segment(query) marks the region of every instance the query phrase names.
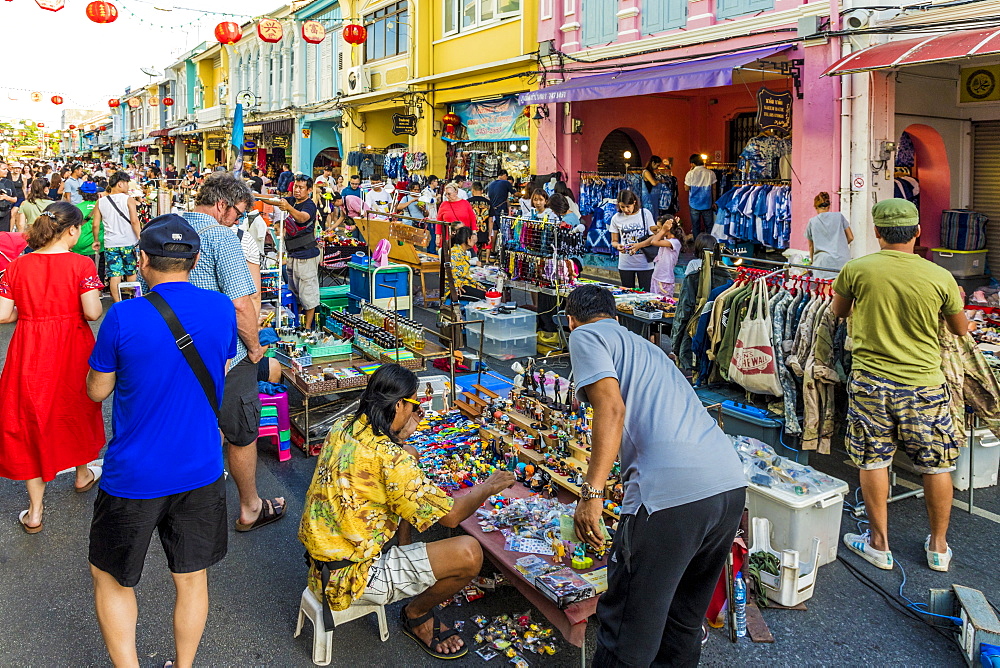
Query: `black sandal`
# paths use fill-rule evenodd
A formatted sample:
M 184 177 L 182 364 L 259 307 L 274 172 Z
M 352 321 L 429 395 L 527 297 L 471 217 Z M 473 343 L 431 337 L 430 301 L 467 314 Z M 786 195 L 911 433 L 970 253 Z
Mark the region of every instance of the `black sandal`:
M 276 521 L 280 519 L 284 516 L 286 509 L 284 504 L 277 504 L 276 500 L 266 499 L 262 499 L 262 504 L 260 512 L 257 519 L 253 522 L 249 524 L 241 523 L 238 519 L 235 525 L 236 532 L 248 532 Z
M 439 652 L 434 649 L 444 641 L 454 636 L 460 635 L 456 629 L 449 629 L 441 633 L 441 621 L 436 612 L 436 608 L 421 617 L 410 619 L 406 616 L 405 605 L 401 610 L 401 621 L 403 633 L 414 640 L 425 652 L 437 659 L 447 660 L 459 658 L 466 655 L 469 647 L 465 643 L 458 651 L 448 654 Z M 430 644 L 425 643 L 413 630 L 432 618 L 434 622 L 432 630 L 433 635 Z

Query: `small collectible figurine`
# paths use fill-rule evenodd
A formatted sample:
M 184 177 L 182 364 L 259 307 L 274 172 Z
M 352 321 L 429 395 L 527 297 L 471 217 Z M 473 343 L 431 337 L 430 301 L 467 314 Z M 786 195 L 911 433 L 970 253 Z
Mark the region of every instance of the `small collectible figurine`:
M 560 411 L 562 411 L 564 407 L 562 401 L 560 393 L 561 387 L 561 379 L 557 374 L 554 378 L 554 394 L 553 409 Z
M 524 389 L 521 394 L 526 397 L 533 397 L 537 396 L 536 387 L 536 383 L 534 373 L 534 359 L 529 357 L 524 373 Z
M 554 552 L 552 559 L 553 563 L 558 564 L 562 564 L 566 553 L 566 550 L 564 542 L 556 537 L 555 533 L 550 533 L 551 542 L 551 546 Z
M 426 385 L 425 393 L 425 401 L 428 402 L 428 408 L 432 407 L 433 397 L 433 389 L 431 383 L 428 382 Z

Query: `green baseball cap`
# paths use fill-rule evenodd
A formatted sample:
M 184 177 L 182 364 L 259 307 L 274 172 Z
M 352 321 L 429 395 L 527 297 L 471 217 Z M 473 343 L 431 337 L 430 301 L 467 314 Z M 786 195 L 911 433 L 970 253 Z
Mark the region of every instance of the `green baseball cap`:
M 890 228 L 895 227 L 911 227 L 919 225 L 919 212 L 916 206 L 908 200 L 896 198 L 879 201 L 872 209 L 873 222 L 876 227 Z

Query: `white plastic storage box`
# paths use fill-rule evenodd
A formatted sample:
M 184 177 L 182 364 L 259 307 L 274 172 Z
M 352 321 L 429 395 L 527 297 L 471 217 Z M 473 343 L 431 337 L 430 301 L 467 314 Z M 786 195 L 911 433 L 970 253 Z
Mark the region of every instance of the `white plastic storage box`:
M 750 517 L 760 517 L 768 519 L 772 528 L 770 544 L 775 551 L 796 550 L 804 558 L 814 552 L 813 538 L 820 538 L 818 566 L 835 561 L 841 540 L 840 531 L 844 497 L 849 490 L 847 483 L 839 480 L 839 486 L 833 490 L 798 496 L 793 493 L 765 487 L 748 482 L 747 503 Z M 752 526 L 750 540 L 754 540 Z
M 1000 439 L 987 429 L 977 429 L 975 433 L 973 447 L 974 452 L 973 461 L 974 471 L 973 482 L 975 489 L 994 486 L 998 485 L 998 469 L 1000 469 Z M 969 484 L 970 450 L 966 446 L 968 442 L 968 432 L 966 432 L 956 465 L 956 470 L 952 472 L 953 486 L 959 490 L 968 490 Z
M 485 302 L 480 302 L 466 307 L 466 319 L 470 321 L 485 321 L 483 328 L 484 337 L 497 339 L 520 338 L 528 336 L 534 336 L 536 332 L 536 313 L 519 308 L 510 313 L 497 314 L 490 311 L 477 308 L 481 306 L 485 308 Z M 480 325 L 476 324 L 466 325 L 467 334 L 474 331 L 478 336 L 480 330 Z
M 487 335 L 484 340 L 483 347 L 483 354 L 492 357 L 505 360 L 520 357 L 534 356 L 537 351 L 537 337 L 533 331 L 530 335 L 508 338 L 494 338 Z M 466 348 L 478 352 L 480 339 L 478 328 L 467 327 L 466 336 Z
M 417 394 L 418 398 L 422 403 L 425 399 L 427 385 L 430 384 L 432 392 L 432 397 L 430 409 L 436 411 L 441 411 L 444 406 L 444 396 L 449 393 L 448 386 L 450 382 L 449 376 L 441 375 L 426 376 L 418 377 L 418 385 Z
M 945 268 L 955 277 L 965 277 L 978 276 L 984 274 L 986 266 L 987 250 L 965 251 L 936 248 L 931 250 L 933 262 Z

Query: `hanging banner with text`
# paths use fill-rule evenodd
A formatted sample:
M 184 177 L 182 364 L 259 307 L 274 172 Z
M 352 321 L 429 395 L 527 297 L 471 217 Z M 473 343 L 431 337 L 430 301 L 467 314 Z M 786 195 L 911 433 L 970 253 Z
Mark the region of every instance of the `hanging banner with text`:
M 760 130 L 781 130 L 785 132 L 791 132 L 792 93 L 788 91 L 780 92 L 772 91 L 766 88 L 761 88 L 757 95 L 758 106 L 757 121 Z
M 495 100 L 464 103 L 451 105 L 452 111 L 459 116 L 466 129 L 468 141 L 509 141 L 513 140 L 524 141 L 528 140 L 528 118 L 524 116 L 524 106 L 518 104 L 514 95 Z

